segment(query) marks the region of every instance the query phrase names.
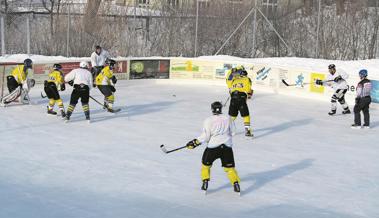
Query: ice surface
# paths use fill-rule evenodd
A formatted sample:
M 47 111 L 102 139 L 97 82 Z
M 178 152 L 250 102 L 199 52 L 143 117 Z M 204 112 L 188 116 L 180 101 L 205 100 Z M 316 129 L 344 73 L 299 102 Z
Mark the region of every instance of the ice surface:
M 353 130 L 349 128 L 353 119 L 353 115 L 341 115 L 340 107 L 337 116 L 328 117 L 329 103 L 279 95 L 256 90 L 253 100 L 249 102 L 255 139 L 248 139 L 243 136 L 243 125 L 241 117 L 237 121 L 237 134 L 234 138 L 234 150 L 237 170 L 241 178 L 242 197 L 235 195 L 218 160 L 213 166 L 208 195 L 204 196 L 200 189 L 201 184 L 200 177 L 201 157 L 204 145 L 192 150 L 185 149 L 165 155 L 158 146 L 165 144 L 169 149 L 179 147 L 200 134 L 203 120 L 210 115 L 210 104 L 216 100 L 224 101 L 227 97 L 227 89 L 221 86 L 158 84 L 148 81 L 118 81 L 115 106 L 124 109 L 117 114 L 106 113 L 96 102 L 90 102 L 92 124 L 86 122 L 79 103 L 70 123 L 65 124 L 60 118 L 46 115 L 47 100 L 40 97 L 41 86 L 34 87 L 30 95 L 35 105 L 15 105 L 0 109 L 0 218 L 69 218 L 73 217 L 88 218 L 152 217 L 179 218 L 196 217 L 219 218 L 227 217 L 256 218 L 342 218 L 379 217 L 379 194 L 378 137 L 379 123 L 377 110 L 371 110 L 372 128 L 368 130 Z M 61 94 L 67 107 L 71 88 Z M 91 94 L 99 100 L 103 100 L 98 90 L 92 90 Z

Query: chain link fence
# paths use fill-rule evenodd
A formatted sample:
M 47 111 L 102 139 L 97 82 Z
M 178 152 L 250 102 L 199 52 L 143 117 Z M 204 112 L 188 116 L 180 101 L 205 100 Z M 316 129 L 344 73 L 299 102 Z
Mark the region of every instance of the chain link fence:
M 94 0 L 89 1 L 75 0 L 2 0 L 0 7 L 2 23 L 1 27 L 1 42 L 2 54 L 30 54 L 76 56 L 90 56 L 96 45 L 100 45 L 109 51 L 114 56 L 196 56 L 220 54 L 248 57 L 268 57 L 291 56 L 334 59 L 363 59 L 379 57 L 378 40 L 379 15 L 378 11 L 379 0 L 364 0 L 360 1 L 348 0 L 300 0 L 296 1 L 278 0 L 209 0 Z

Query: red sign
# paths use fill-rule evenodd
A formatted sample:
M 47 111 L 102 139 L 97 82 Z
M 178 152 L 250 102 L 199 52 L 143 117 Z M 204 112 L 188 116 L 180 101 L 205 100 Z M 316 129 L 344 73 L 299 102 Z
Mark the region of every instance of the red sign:
M 66 74 L 73 70 L 74 69 L 79 68 L 79 63 L 81 62 L 64 62 L 66 63 L 61 63 L 62 67 L 62 71 L 65 75 Z

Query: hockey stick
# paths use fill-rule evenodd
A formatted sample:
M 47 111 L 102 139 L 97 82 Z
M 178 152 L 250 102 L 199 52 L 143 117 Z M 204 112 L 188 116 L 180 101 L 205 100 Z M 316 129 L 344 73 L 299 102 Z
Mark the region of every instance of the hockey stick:
M 224 104 L 223 103 L 223 107 L 225 107 L 227 103 L 230 99 L 230 96 L 228 96 L 228 97 Z
M 282 83 L 287 86 L 296 86 L 299 84 L 289 84 L 283 79 L 282 78 Z M 303 83 L 300 85 L 306 85 L 315 84 L 315 82 L 312 82 L 308 83 Z M 330 82 L 335 80 L 326 80 L 321 82 L 325 83 L 323 82 Z
M 91 96 L 89 96 L 90 98 L 100 105 L 107 108 L 109 110 L 108 106 L 103 104 Z
M 116 109 L 112 109 L 108 107 L 110 106 L 106 105 L 105 105 L 100 102 L 91 96 L 89 96 L 90 98 L 103 107 L 104 107 L 106 108 L 108 112 L 112 113 L 116 113 L 120 111 L 121 110 L 120 108 Z
M 167 150 L 164 145 L 163 143 L 160 147 L 164 153 L 168 154 L 169 153 L 174 152 L 185 148 L 188 146 L 184 146 L 176 148 L 177 149 Z
M 41 96 L 42 98 L 46 98 L 48 96 L 44 96 L 41 90 Z

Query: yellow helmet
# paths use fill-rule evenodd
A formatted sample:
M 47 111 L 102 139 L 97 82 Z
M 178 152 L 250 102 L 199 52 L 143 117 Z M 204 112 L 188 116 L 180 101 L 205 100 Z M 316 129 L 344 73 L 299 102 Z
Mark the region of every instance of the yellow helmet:
M 242 70 L 246 69 L 242 66 L 244 65 L 237 65 L 236 68 L 237 71 Z

